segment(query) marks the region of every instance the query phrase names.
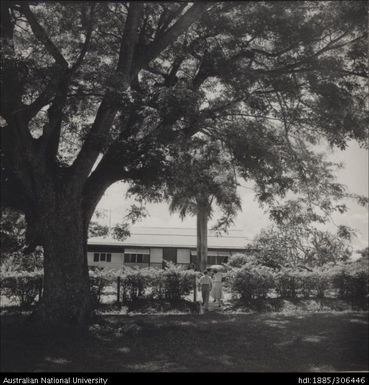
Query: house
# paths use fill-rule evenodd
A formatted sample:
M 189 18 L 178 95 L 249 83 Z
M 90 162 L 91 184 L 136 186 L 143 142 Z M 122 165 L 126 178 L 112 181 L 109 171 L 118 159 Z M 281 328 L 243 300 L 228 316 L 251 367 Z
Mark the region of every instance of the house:
M 109 237 L 104 238 L 100 237 L 90 238 L 87 246 L 89 266 L 95 266 L 115 268 L 121 268 L 123 264 L 124 266 L 152 267 L 163 267 L 166 261 L 170 261 L 174 263 L 186 266 L 192 263 L 196 266 L 198 266 L 196 247 L 197 240 L 196 235 L 196 229 L 191 228 L 138 227 L 131 229 L 131 236 L 122 242 Z M 226 261 L 233 254 L 246 252 L 246 244 L 248 240 L 243 234 L 242 230 L 233 230 L 227 234 L 219 236 L 209 230 L 208 237 L 208 265 L 219 264 Z

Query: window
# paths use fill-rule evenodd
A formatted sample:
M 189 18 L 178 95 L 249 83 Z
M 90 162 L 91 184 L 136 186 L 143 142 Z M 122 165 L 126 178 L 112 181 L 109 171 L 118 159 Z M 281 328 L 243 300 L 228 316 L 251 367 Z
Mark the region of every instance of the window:
M 125 253 L 124 256 L 124 263 L 146 263 L 148 264 L 150 259 L 148 254 L 143 254 L 129 253 Z
M 166 247 L 164 248 L 163 249 L 163 259 L 168 262 L 170 261 L 171 262 L 176 264 L 177 262 L 177 248 Z
M 94 253 L 93 261 L 96 262 L 111 262 L 111 253 Z
M 228 256 L 218 256 L 218 264 L 227 263 L 228 261 Z
M 213 265 L 217 264 L 217 258 L 216 256 L 208 255 L 208 259 L 207 262 L 209 265 Z
M 228 256 L 224 256 L 218 255 L 219 256 L 212 255 L 208 255 L 207 265 L 213 265 L 218 264 L 227 263 L 228 259 Z

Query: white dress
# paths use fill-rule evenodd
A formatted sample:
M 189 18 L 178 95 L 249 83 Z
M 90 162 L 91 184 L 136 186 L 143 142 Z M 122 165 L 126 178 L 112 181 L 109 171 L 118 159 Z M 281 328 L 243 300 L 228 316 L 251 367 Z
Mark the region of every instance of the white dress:
M 223 274 L 220 272 L 218 272 L 214 274 L 213 279 L 213 286 L 210 294 L 215 300 L 219 300 L 223 299 L 222 282 Z

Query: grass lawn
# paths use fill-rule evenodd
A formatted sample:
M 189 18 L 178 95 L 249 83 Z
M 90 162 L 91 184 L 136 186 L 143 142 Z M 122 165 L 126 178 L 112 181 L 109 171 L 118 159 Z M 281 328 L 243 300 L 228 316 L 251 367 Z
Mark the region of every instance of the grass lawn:
M 120 315 L 104 316 L 100 318 L 87 337 L 66 338 L 58 336 L 51 341 L 33 333 L 23 325 L 24 319 L 18 315 L 2 315 L 1 320 L 1 371 L 31 372 L 38 371 L 61 372 L 136 372 L 140 371 L 159 372 L 266 372 L 359 371 L 368 370 L 368 312 L 346 312 L 283 314 L 278 313 L 248 314 L 224 314 L 212 312 L 203 315 L 142 315 L 128 316 Z

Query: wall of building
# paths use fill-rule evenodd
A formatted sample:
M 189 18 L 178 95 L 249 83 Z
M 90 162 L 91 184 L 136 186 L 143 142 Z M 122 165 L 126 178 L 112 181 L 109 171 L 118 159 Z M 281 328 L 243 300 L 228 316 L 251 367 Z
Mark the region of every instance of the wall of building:
M 110 252 L 109 249 L 106 249 L 106 253 L 110 253 L 111 255 L 111 262 L 103 261 L 95 262 L 94 260 L 94 256 L 95 252 L 89 252 L 87 253 L 88 263 L 89 266 L 97 266 L 107 268 L 118 269 L 122 267 L 123 261 L 123 253 L 118 253 Z
M 150 264 L 162 264 L 163 260 L 163 249 L 161 248 L 150 248 Z
M 189 264 L 190 262 L 190 249 L 177 249 L 177 263 L 182 264 Z
M 97 266 L 106 268 L 117 269 L 121 268 L 124 265 L 134 267 L 154 267 L 161 268 L 163 265 L 163 248 L 155 247 L 150 248 L 128 247 L 124 249 L 119 249 L 119 253 L 115 249 L 109 246 L 99 245 L 97 248 L 94 244 L 87 253 L 88 261 L 88 266 Z M 185 265 L 189 264 L 192 262 L 196 263 L 197 258 L 196 255 L 196 250 L 188 248 L 178 248 L 176 251 L 176 259 L 178 264 Z M 225 258 L 242 251 L 234 250 L 209 250 L 208 252 L 208 264 L 218 264 L 224 262 Z M 149 254 L 150 263 L 124 263 L 124 253 L 138 253 Z M 100 253 L 111 254 L 111 262 L 105 261 L 94 262 L 94 253 Z

